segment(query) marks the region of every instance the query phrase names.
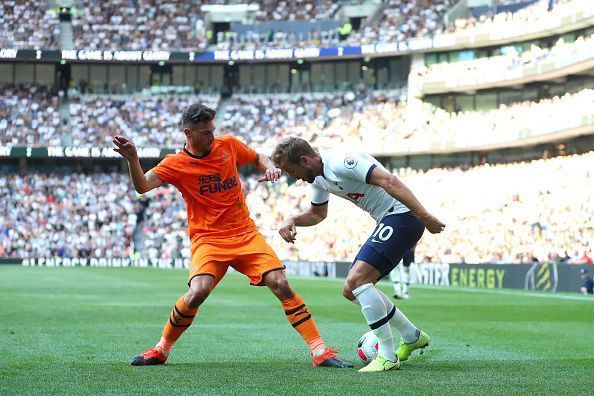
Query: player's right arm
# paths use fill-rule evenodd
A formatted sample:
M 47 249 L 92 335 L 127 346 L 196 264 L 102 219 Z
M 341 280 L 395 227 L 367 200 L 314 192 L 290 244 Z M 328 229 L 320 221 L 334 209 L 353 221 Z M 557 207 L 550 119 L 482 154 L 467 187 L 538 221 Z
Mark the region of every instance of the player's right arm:
M 310 207 L 297 215 L 289 218 L 279 230 L 279 233 L 284 240 L 290 243 L 295 243 L 297 231 L 295 227 L 300 226 L 304 227 L 316 225 L 325 219 L 327 215 L 328 202 L 321 204 L 314 204 L 312 203 Z
M 145 173 L 142 170 L 136 148 L 133 142 L 120 135 L 114 137 L 113 142 L 117 147 L 113 149 L 127 160 L 129 166 L 130 176 L 135 189 L 140 194 L 145 193 L 164 184 L 164 181 L 162 180 L 151 170 Z

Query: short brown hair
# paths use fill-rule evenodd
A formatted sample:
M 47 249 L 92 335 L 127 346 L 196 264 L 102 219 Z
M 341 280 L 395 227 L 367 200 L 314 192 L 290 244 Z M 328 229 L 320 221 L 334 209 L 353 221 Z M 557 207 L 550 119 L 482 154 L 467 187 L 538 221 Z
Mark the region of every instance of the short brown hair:
M 197 103 L 187 106 L 183 109 L 182 113 L 181 128 L 193 128 L 198 124 L 204 122 L 209 122 L 213 120 L 216 115 L 216 111 L 206 106 L 199 103 Z
M 306 140 L 296 137 L 287 137 L 280 142 L 275 148 L 271 156 L 271 159 L 277 166 L 282 158 L 287 158 L 288 161 L 292 163 L 298 163 L 301 156 L 314 157 L 317 153 Z

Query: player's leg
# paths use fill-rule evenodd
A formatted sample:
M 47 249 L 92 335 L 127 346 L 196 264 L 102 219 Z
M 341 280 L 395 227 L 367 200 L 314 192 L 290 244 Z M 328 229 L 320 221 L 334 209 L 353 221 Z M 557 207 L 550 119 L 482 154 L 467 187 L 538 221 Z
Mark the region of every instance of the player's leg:
M 266 273 L 263 280 L 266 285 L 279 300 L 281 303 L 288 321 L 310 347 L 314 366 L 325 366 L 341 368 L 345 368 L 354 367 L 350 363 L 340 360 L 336 355 L 337 351 L 331 348 L 326 347 L 315 322 L 308 309 L 303 299 L 293 290 L 286 277 L 284 271 L 280 270 Z
M 409 286 L 410 278 L 410 267 L 414 260 L 414 248 L 407 252 L 403 258 L 402 263 L 400 267 L 400 273 L 401 277 L 400 279 L 402 290 L 402 297 L 406 299 L 410 298 L 410 290 Z
M 149 349 L 145 352 L 134 356 L 131 360 L 131 365 L 147 365 L 164 364 L 169 355 L 174 344 L 180 337 L 191 325 L 198 310 L 198 308 L 208 296 L 214 287 L 215 277 L 207 275 L 192 278 L 188 292 L 178 298 L 163 329 L 161 339 L 154 348 Z
M 347 299 L 356 298 L 368 323 L 378 338 L 379 344 L 378 354 L 383 360 L 371 363 L 364 371 L 375 371 L 392 367 L 386 366 L 385 362 L 397 362 L 396 353 L 392 353 L 394 346 L 392 335 L 392 326 L 396 329 L 407 342 L 418 340 L 420 332 L 401 311 L 397 309 L 388 297 L 374 286 L 379 279 L 390 273 L 403 257 L 416 243 L 422 235 L 424 228 L 421 222 L 413 215 L 409 213 L 389 215 L 383 218 L 357 255 L 354 265 L 349 272 L 343 293 Z
M 191 325 L 197 313 L 199 307 L 206 299 L 210 293 L 226 273 L 228 266 L 226 263 L 206 259 L 201 254 L 197 254 L 194 250 L 192 257 L 190 272 L 190 279 L 188 283 L 189 288 L 187 292 L 178 298 L 163 329 L 161 339 L 154 348 L 149 348 L 145 352 L 132 357 L 130 364 L 135 366 L 148 365 L 164 364 L 167 359 L 174 344 L 180 337 Z
M 239 249 L 246 254 L 240 253 L 231 266 L 250 278 L 250 284 L 257 286 L 267 286 L 280 301 L 288 321 L 301 336 L 310 348 L 312 352 L 312 358 L 315 366 L 323 365 L 337 367 L 353 367 L 350 363 L 343 362 L 336 357 L 336 352 L 325 346 L 315 322 L 302 298 L 292 289 L 284 273 L 284 267 L 272 249 L 265 241 L 261 233 L 257 233 Z
M 398 357 L 396 356 L 392 331 L 389 322 L 394 314 L 394 310 L 388 311 L 385 303 L 382 297 L 383 293 L 375 287 L 375 283 L 382 273 L 376 268 L 367 262 L 357 259 L 348 274 L 343 293 L 347 299 L 351 299 L 351 295 L 355 299 L 359 305 L 367 323 L 378 339 L 378 356 L 367 366 L 359 371 L 383 371 L 391 369 L 397 369 L 399 365 Z M 386 268 L 383 272 L 389 272 L 392 268 Z M 385 264 L 385 260 L 377 260 L 377 256 L 375 262 L 380 261 Z
M 401 282 L 403 275 L 402 265 L 398 265 L 390 272 L 389 277 L 394 289 L 393 298 L 398 299 L 403 298 L 403 283 Z
M 160 342 L 156 345 L 162 347 L 164 353 L 169 353 L 173 345 L 192 323 L 200 305 L 204 302 L 216 285 L 222 276 L 216 277 L 210 274 L 201 274 L 193 277 L 190 281 L 190 288 L 184 295 L 179 298 L 173 308 L 169 318 L 165 325 Z
M 410 212 L 391 215 L 386 216 L 381 222 L 385 228 L 390 227 L 396 231 L 392 233 L 384 231 L 379 234 L 385 236 L 382 243 L 373 245 L 377 249 L 381 249 L 384 257 L 394 263 L 399 263 L 402 259 L 404 265 L 409 265 L 415 259 L 412 255 L 414 247 L 421 237 L 424 230 L 424 225 Z M 430 340 L 429 336 L 425 333 L 417 328 L 399 309 L 395 307 L 393 316 L 390 320 L 390 324 L 399 332 L 401 336 L 399 347 L 396 352 L 400 361 L 407 360 L 410 355 L 414 350 L 426 347 Z M 389 310 L 392 309 L 393 304 L 387 296 L 382 295 L 385 303 Z M 367 241 L 364 247 L 369 245 Z

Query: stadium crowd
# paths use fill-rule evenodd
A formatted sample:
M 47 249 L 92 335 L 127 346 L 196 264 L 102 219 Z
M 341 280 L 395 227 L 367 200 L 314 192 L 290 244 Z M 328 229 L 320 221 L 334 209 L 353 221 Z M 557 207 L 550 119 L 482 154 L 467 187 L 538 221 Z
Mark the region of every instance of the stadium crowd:
M 415 109 L 406 106 L 400 92 L 376 92 L 359 95 L 354 93 L 312 94 L 294 97 L 248 96 L 241 97 L 227 107 L 221 127 L 221 133 L 233 133 L 250 144 L 269 149 L 286 135 L 297 135 L 311 141 L 319 147 L 330 147 L 337 143 L 357 147 L 363 146 L 373 153 L 385 153 L 396 152 L 406 145 L 420 150 L 432 142 L 436 143 L 448 141 L 474 143 L 516 140 L 524 133 L 535 133 L 542 131 L 562 130 L 573 126 L 579 119 L 578 115 L 591 116 L 594 102 L 594 90 L 586 89 L 576 93 L 544 99 L 539 102 L 526 101 L 507 105 L 503 104 L 491 111 L 461 111 L 452 113 L 440 108 Z M 578 117 L 570 120 L 563 116 L 570 111 Z
M 28 84 L 18 85 L 0 85 L 0 145 L 11 146 L 61 145 L 62 138 L 61 121 L 59 109 L 61 101 L 60 93 L 55 93 L 52 89 L 45 86 Z
M 100 147 L 111 146 L 113 136 L 118 134 L 126 136 L 133 140 L 138 147 L 180 147 L 183 143 L 185 138 L 179 127 L 179 114 L 186 105 L 199 101 L 215 109 L 218 107 L 219 97 L 202 95 L 198 97 L 193 95 L 112 96 L 91 96 L 79 96 L 70 103 L 70 120 L 72 127 L 72 144 L 76 146 L 96 146 Z
M 207 41 L 203 17 L 200 11 L 201 1 L 194 2 L 175 0 L 160 1 L 152 0 L 125 2 L 118 0 L 107 0 L 103 1 L 89 0 L 82 0 L 79 12 L 72 22 L 74 30 L 75 48 L 110 50 L 169 50 L 173 49 L 193 51 L 206 49 Z
M 11 174 L 3 174 L 0 178 L 0 201 L 5 210 L 0 211 L 0 257 L 128 257 L 132 252 L 132 239 L 137 223 L 137 213 L 141 211 L 142 205 L 130 188 L 129 176 L 125 174 L 112 174 L 49 173 L 30 173 L 25 175 Z
M 426 233 L 416 251 L 418 259 L 429 262 L 504 263 L 547 262 L 592 263 L 594 197 L 587 189 L 594 184 L 594 151 L 584 154 L 510 164 L 484 165 L 468 168 L 436 168 L 425 171 L 398 169 L 394 171 L 415 193 L 430 210 L 440 216 L 448 226 L 443 234 L 436 235 Z M 0 257 L 62 256 L 67 257 L 129 257 L 136 248 L 141 257 L 162 258 L 189 257 L 189 241 L 184 232 L 186 225 L 185 202 L 173 187 L 165 186 L 139 199 L 135 197 L 127 174 L 58 175 L 30 174 L 24 176 L 12 175 L 0 178 L 0 197 L 8 209 L 0 215 Z M 317 226 L 299 230 L 296 244 L 288 244 L 281 239 L 277 231 L 284 219 L 309 205 L 309 186 L 303 182 L 291 183 L 286 179 L 274 184 L 259 184 L 254 176 L 242 182 L 252 217 L 281 259 L 324 261 L 329 260 L 349 261 L 374 227 L 373 220 L 349 202 L 334 197 L 330 200 L 328 218 Z M 141 239 L 134 244 L 135 227 L 140 229 Z M 344 227 L 346 218 L 358 226 Z
M 444 26 L 443 19 L 445 12 L 455 4 L 456 0 L 385 0 L 382 5 L 381 16 L 378 21 L 364 19 L 360 29 L 346 35 L 336 31 L 317 31 L 295 40 L 291 39 L 291 34 L 277 29 L 262 35 L 250 30 L 240 37 L 233 33 L 214 36 L 213 29 L 206 26 L 207 17 L 200 7 L 207 4 L 229 4 L 224 0 L 203 0 L 192 2 L 181 0 L 168 0 L 164 2 L 149 0 L 124 3 L 120 0 L 82 0 L 74 5 L 72 20 L 74 47 L 79 49 L 120 50 L 169 50 L 202 51 L 216 40 L 219 48 L 230 49 L 324 45 L 356 45 L 380 42 L 404 41 L 417 37 L 428 37 L 442 33 L 473 31 L 482 34 L 504 31 L 508 34 L 525 31 L 533 25 L 549 18 L 552 10 L 561 12 L 581 0 L 541 0 L 516 12 L 501 12 L 494 15 L 485 14 L 477 18 L 471 15 L 457 20 L 450 26 Z M 29 48 L 58 49 L 60 34 L 59 21 L 53 10 L 48 10 L 48 1 L 31 2 L 20 0 L 10 0 L 0 4 L 0 19 L 3 23 L 0 38 L 0 48 Z M 333 17 L 342 3 L 326 0 L 275 1 L 268 0 L 259 3 L 260 9 L 254 13 L 253 18 L 256 22 L 308 21 L 327 20 Z
M 33 1 L 21 0 L 3 0 L 0 4 L 0 48 L 21 48 L 44 49 L 57 49 L 59 36 L 59 23 L 57 17 L 48 10 L 48 2 L 44 0 Z
M 430 35 L 439 30 L 443 30 L 443 26 L 442 17 L 449 8 L 457 2 L 456 0 L 388 0 L 381 19 L 377 24 L 370 24 L 355 32 L 346 39 L 346 43 L 350 45 L 367 44 L 379 42 L 400 42 L 411 38 Z
M 588 5 L 589 0 L 539 0 L 526 7 L 520 9 L 514 12 L 509 11 L 496 13 L 492 15 L 484 14 L 477 18 L 473 15 L 463 18 L 456 19 L 453 24 L 446 29 L 445 32 L 452 33 L 472 32 L 473 34 L 478 35 L 511 36 L 516 35 L 521 32 L 532 32 L 540 30 L 549 22 L 554 15 L 563 14 L 573 9 L 577 6 Z
M 186 231 L 187 223 L 186 204 L 181 198 L 178 191 L 172 185 L 165 185 L 157 190 L 153 190 L 145 195 L 148 200 L 148 205 L 144 214 L 145 221 L 142 226 L 142 245 L 143 257 L 154 258 L 172 259 L 185 257 L 186 258 L 190 256 L 190 247 L 188 237 Z
M 538 261 L 566 261 L 574 263 L 591 261 L 594 236 L 594 196 L 586 190 L 594 184 L 594 176 L 591 165 L 594 160 L 594 151 L 588 154 L 508 164 L 478 166 L 465 170 L 458 168 L 436 168 L 424 172 L 401 168 L 395 172 L 415 193 L 430 210 L 440 216 L 447 225 L 445 232 L 437 235 L 426 233 L 416 251 L 419 260 L 436 262 L 499 263 L 517 263 Z M 349 261 L 374 227 L 373 220 L 349 202 L 332 196 L 329 205 L 328 218 L 317 226 L 299 230 L 295 245 L 286 244 L 275 232 L 287 216 L 298 212 L 309 205 L 308 186 L 303 184 L 269 186 L 257 185 L 252 182 L 248 203 L 254 218 L 267 235 L 278 254 L 285 259 Z M 354 226 L 344 227 L 347 217 Z
M 506 79 L 506 72 L 513 72 L 525 66 L 534 66 L 544 62 L 559 62 L 564 65 L 581 61 L 585 59 L 590 59 L 594 54 L 594 35 L 580 36 L 573 42 L 567 43 L 561 37 L 551 49 L 541 48 L 534 44 L 526 52 L 518 53 L 513 46 L 508 53 L 504 55 L 457 62 L 446 62 L 420 67 L 414 70 L 421 78 L 421 83 L 452 81 L 469 81 L 472 85 L 486 76 L 491 79 Z M 510 77 L 520 77 L 510 73 Z
M 220 127 L 222 133 L 232 133 L 236 135 L 247 143 L 262 147 L 272 147 L 285 136 L 295 134 L 308 139 L 317 140 L 321 138 L 343 140 L 346 136 L 340 131 L 333 131 L 329 134 L 323 129 L 337 117 L 361 113 L 369 110 L 387 101 L 393 102 L 402 100 L 402 91 L 392 92 L 346 93 L 304 94 L 296 96 L 292 95 L 243 95 L 234 97 L 230 104 L 226 106 L 224 117 Z
M 284 21 L 307 20 L 320 20 L 329 19 L 339 7 L 339 2 L 330 0 L 299 0 L 295 1 L 277 0 L 265 0 L 258 2 L 260 10 L 256 12 L 254 16 L 257 21 Z
M 227 102 L 218 121 L 219 134 L 232 133 L 248 144 L 268 151 L 286 135 L 297 135 L 311 141 L 318 147 L 329 147 L 337 143 L 354 146 L 364 145 L 369 151 L 377 154 L 398 152 L 407 149 L 420 151 L 430 143 L 461 142 L 465 144 L 486 143 L 517 139 L 528 134 L 544 133 L 573 128 L 582 118 L 591 116 L 594 102 L 594 89 L 585 89 L 579 92 L 543 99 L 538 102 L 527 101 L 501 105 L 494 110 L 449 112 L 428 104 L 422 109 L 406 106 L 403 91 L 381 91 L 290 95 L 237 95 Z M 71 133 L 63 132 L 59 114 L 60 98 L 46 88 L 39 86 L 4 86 L 0 94 L 0 143 L 7 145 L 60 145 L 64 140 L 75 146 L 110 146 L 112 137 L 117 134 L 128 136 L 140 147 L 161 147 L 176 148 L 183 144 L 184 137 L 179 128 L 179 112 L 186 104 L 200 101 L 215 109 L 219 107 L 219 96 L 185 95 L 121 96 L 83 95 L 69 102 Z M 576 116 L 571 118 L 564 117 L 570 111 Z

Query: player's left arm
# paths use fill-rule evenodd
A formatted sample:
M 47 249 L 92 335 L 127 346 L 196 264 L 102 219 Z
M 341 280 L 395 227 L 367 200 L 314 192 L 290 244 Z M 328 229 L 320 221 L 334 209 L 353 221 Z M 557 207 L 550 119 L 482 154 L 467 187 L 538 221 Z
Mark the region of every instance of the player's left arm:
M 278 180 L 282 174 L 282 170 L 277 168 L 273 162 L 265 154 L 258 153 L 247 145 L 231 135 L 226 135 L 225 139 L 232 147 L 236 154 L 236 160 L 238 165 L 248 164 L 249 163 L 265 174 L 265 175 L 258 180 L 260 182 L 272 181 L 273 182 Z
M 415 196 L 410 189 L 395 176 L 376 166 L 372 171 L 369 180 L 369 184 L 381 187 L 390 195 L 408 207 L 423 223 L 428 230 L 432 233 L 438 233 L 444 230 L 445 224 L 429 213 Z
M 260 182 L 265 182 L 269 181 L 274 182 L 278 180 L 282 174 L 282 170 L 276 167 L 276 166 L 269 157 L 263 154 L 258 153 L 253 165 L 262 172 L 264 173 L 264 176 L 257 180 Z

